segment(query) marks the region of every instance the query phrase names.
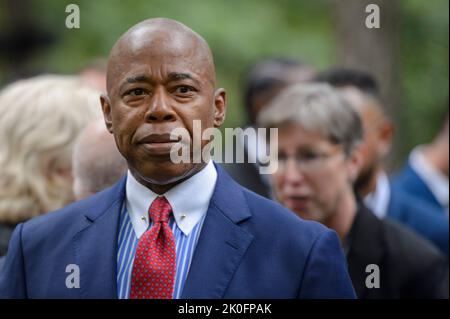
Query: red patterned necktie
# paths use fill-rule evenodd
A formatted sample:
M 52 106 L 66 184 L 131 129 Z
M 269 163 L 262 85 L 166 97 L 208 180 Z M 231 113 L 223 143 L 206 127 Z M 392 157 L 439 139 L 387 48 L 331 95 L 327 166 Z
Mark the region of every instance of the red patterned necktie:
M 152 227 L 142 235 L 139 240 L 133 265 L 131 284 L 130 298 L 135 299 L 173 299 L 173 293 L 176 269 L 176 256 L 174 236 L 169 226 L 169 216 L 172 211 L 170 204 L 165 197 L 157 197 L 152 203 L 149 209 L 149 215 L 153 222 Z

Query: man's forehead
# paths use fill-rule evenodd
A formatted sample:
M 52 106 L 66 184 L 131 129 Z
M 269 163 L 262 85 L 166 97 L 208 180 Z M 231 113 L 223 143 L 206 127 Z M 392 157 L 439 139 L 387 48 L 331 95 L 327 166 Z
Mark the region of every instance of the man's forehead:
M 352 86 L 347 86 L 339 89 L 342 95 L 353 108 L 355 110 L 364 117 L 367 116 L 378 116 L 383 115 L 382 107 L 376 99 L 363 92 L 357 88 Z
M 118 48 L 118 52 L 110 59 L 119 64 L 146 63 L 149 64 L 186 65 L 199 67 L 204 64 L 200 62 L 205 58 L 205 53 L 200 47 L 196 46 L 194 42 L 187 39 L 158 37 L 143 38 L 145 39 L 134 38 Z
M 203 65 L 200 63 L 195 63 L 191 60 L 180 57 L 172 57 L 156 58 L 151 56 L 143 59 L 139 58 L 129 59 L 118 64 L 120 67 L 115 69 L 109 76 L 110 80 L 116 84 L 123 85 L 127 83 L 146 82 L 153 84 L 162 81 L 166 83 L 185 80 L 189 80 L 197 84 L 206 83 L 213 81 L 210 75 Z
M 155 29 L 145 29 L 143 30 L 138 30 L 129 34 L 121 41 L 119 43 L 117 47 L 120 51 L 131 52 L 137 54 L 141 52 L 150 50 L 154 54 L 162 53 L 163 54 L 180 55 L 188 51 L 195 51 L 198 55 L 203 54 L 202 47 L 198 45 L 200 40 L 194 35 L 184 32 Z
M 136 75 L 143 73 L 149 76 L 156 73 L 164 73 L 167 75 L 171 73 L 192 73 L 202 77 L 206 77 L 205 80 L 211 80 L 214 84 L 214 68 L 211 53 L 205 41 L 200 37 L 194 33 L 177 27 L 175 30 L 164 30 L 157 26 L 150 25 L 140 28 L 132 29 L 122 36 L 116 44 L 111 52 L 110 59 L 108 63 L 108 77 L 110 84 L 123 78 L 124 74 L 133 73 Z
M 116 56 L 137 55 L 144 53 L 148 53 L 154 56 L 171 56 L 178 57 L 187 56 L 191 59 L 198 57 L 211 55 L 209 47 L 205 40 L 196 33 L 187 27 L 176 21 L 167 19 L 150 19 L 138 24 L 130 29 L 123 35 L 119 39 L 112 49 L 110 59 Z

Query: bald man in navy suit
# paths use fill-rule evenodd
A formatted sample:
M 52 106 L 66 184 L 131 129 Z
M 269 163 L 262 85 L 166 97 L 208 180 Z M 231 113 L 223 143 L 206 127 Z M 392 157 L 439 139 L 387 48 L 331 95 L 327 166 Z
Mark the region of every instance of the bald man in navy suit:
M 100 98 L 107 129 L 113 134 L 119 150 L 128 162 L 128 172 L 116 185 L 91 197 L 17 226 L 12 237 L 6 261 L 0 276 L 0 298 L 132 298 L 158 295 L 152 288 L 162 273 L 170 281 L 156 283 L 173 298 L 354 298 L 355 294 L 348 274 L 346 262 L 335 232 L 315 222 L 304 221 L 276 203 L 261 197 L 237 184 L 219 167 L 210 160 L 204 160 L 199 163 L 174 163 L 169 156 L 174 143 L 169 134 L 176 128 L 185 128 L 192 136 L 194 120 L 201 120 L 202 130 L 222 126 L 227 106 L 225 90 L 216 86 L 213 58 L 206 41 L 192 30 L 173 20 L 159 18 L 144 21 L 129 29 L 114 45 L 109 58 L 107 76 L 107 94 Z M 158 220 L 152 218 L 152 205 L 158 199 L 170 212 L 169 218 Z M 155 230 L 167 240 L 159 243 L 168 249 L 159 250 L 147 235 Z M 148 244 L 154 253 L 164 256 L 160 261 L 163 269 L 156 269 L 148 250 L 141 248 Z M 171 255 L 163 255 L 175 248 L 176 263 Z M 210 141 L 202 141 L 202 149 Z

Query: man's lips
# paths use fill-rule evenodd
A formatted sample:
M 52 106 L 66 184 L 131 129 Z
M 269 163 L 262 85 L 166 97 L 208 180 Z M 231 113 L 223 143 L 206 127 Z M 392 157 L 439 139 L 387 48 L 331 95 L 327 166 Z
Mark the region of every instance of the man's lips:
M 150 134 L 142 138 L 138 139 L 138 143 L 141 144 L 145 144 L 174 143 L 175 143 L 181 140 L 177 137 L 176 139 L 170 139 L 171 135 L 167 133 L 163 134 Z
M 138 140 L 138 144 L 142 146 L 147 152 L 153 155 L 165 155 L 169 154 L 173 146 L 180 141 L 180 139 L 170 140 L 170 134 L 151 134 L 139 139 Z

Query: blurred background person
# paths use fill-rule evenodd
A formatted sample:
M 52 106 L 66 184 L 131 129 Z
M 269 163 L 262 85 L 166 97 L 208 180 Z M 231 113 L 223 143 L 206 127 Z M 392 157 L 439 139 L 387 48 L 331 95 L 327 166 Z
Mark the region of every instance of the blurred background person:
M 126 161 L 120 153 L 117 148 L 113 135 L 108 132 L 102 119 L 89 124 L 81 133 L 77 139 L 75 144 L 72 163 L 74 179 L 74 192 L 76 200 L 80 200 L 96 193 L 112 185 L 119 180 L 122 175 L 126 173 L 127 169 L 127 165 Z
M 244 102 L 245 110 L 248 120 L 244 128 L 252 128 L 257 129 L 256 119 L 261 111 L 282 89 L 291 84 L 305 82 L 313 79 L 315 72 L 314 68 L 311 66 L 286 57 L 271 57 L 259 61 L 251 66 L 244 76 Z M 259 152 L 265 152 L 265 139 L 259 140 L 257 134 L 254 140 L 251 135 L 247 135 L 247 139 L 244 138 L 236 140 L 237 148 L 243 147 L 245 151 L 244 156 L 244 163 L 223 163 L 222 165 L 233 178 L 239 183 L 245 187 L 265 197 L 271 198 L 270 184 L 267 176 L 259 173 L 260 162 L 258 159 L 262 158 L 266 155 Z M 248 158 L 255 158 L 257 163 L 249 163 Z
M 415 147 L 411 153 L 407 162 L 404 167 L 395 177 L 393 181 L 393 189 L 398 188 L 417 198 L 425 201 L 440 211 L 448 217 L 449 211 L 449 125 L 448 102 L 447 103 L 447 114 L 443 125 L 439 132 L 431 143 Z
M 312 80 L 316 73 L 315 69 L 310 65 L 291 58 L 283 57 L 269 57 L 261 60 L 250 66 L 247 72 L 244 76 L 244 101 L 245 109 L 248 120 L 248 125 L 256 126 L 257 118 L 263 108 L 281 91 L 286 87 L 292 84 L 299 83 L 303 83 Z
M 360 148 L 362 157 L 362 166 L 355 184 L 357 190 L 363 198 L 366 205 L 380 218 L 392 218 L 406 225 L 436 245 L 443 252 L 448 255 L 449 237 L 449 224 L 448 217 L 443 214 L 436 208 L 415 196 L 411 196 L 401 187 L 393 187 L 384 166 L 384 161 L 390 152 L 394 133 L 394 125 L 388 118 L 384 111 L 376 80 L 373 76 L 366 72 L 350 69 L 333 69 L 320 73 L 315 80 L 321 82 L 327 82 L 339 90 L 362 119 L 364 134 Z
M 428 242 L 401 225 L 375 217 L 354 192 L 354 186 L 361 164 L 361 153 L 358 147 L 363 135 L 363 129 L 359 116 L 337 92 L 327 84 L 317 84 L 291 86 L 281 93 L 260 116 L 259 122 L 262 127 L 276 127 L 279 131 L 278 171 L 272 176 L 273 185 L 276 197 L 281 203 L 303 218 L 320 222 L 335 230 L 340 238 L 348 260 L 350 274 L 355 289 L 359 298 L 448 298 L 448 266 L 443 255 Z M 380 269 L 379 288 L 370 289 L 366 285 L 366 267 L 371 264 L 376 264 Z
M 74 200 L 72 185 L 73 181 L 71 160 L 74 143 L 77 135 L 90 121 L 101 117 L 99 92 L 83 86 L 77 77 L 53 75 L 42 75 L 10 84 L 0 92 L 0 194 L 0 256 L 5 254 L 11 233 L 15 225 L 31 218 L 62 207 Z
M 83 83 L 84 84 L 99 91 L 103 93 L 106 92 L 106 78 L 107 60 L 103 58 L 96 58 L 91 61 L 82 69 L 78 73 Z

